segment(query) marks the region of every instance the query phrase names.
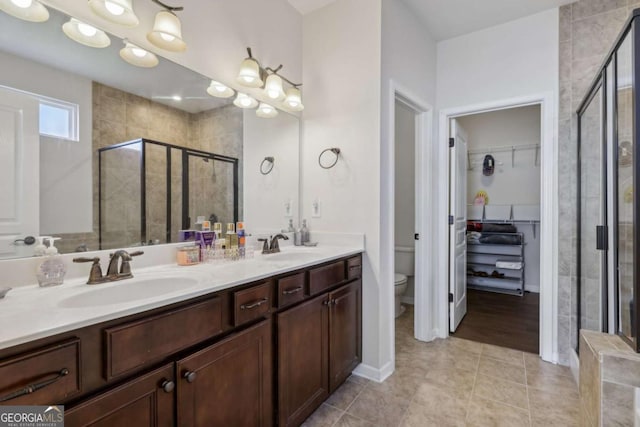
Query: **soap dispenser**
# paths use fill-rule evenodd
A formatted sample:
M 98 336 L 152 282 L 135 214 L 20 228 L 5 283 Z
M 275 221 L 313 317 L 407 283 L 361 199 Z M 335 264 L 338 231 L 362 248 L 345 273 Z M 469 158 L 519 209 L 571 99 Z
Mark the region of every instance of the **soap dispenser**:
M 46 287 L 60 285 L 63 283 L 66 270 L 64 263 L 58 253 L 58 250 L 55 246 L 55 241 L 61 238 L 48 238 L 49 246 L 45 252 L 47 256 L 45 260 L 40 264 L 37 270 L 37 279 L 40 287 Z
M 38 236 L 38 243 L 34 248 L 34 256 L 42 256 L 46 255 L 47 247 L 44 243 L 45 238 L 46 240 L 51 239 L 51 237 L 49 236 Z
M 309 230 L 307 226 L 307 222 L 304 218 L 303 221 L 301 231 L 301 241 L 302 245 L 306 245 L 304 244 L 310 242 L 310 234 Z

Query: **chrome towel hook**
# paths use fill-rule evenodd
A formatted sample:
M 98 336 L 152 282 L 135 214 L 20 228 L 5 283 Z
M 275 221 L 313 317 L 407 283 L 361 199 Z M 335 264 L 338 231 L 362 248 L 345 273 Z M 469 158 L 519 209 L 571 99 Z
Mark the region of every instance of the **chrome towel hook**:
M 272 170 L 274 166 L 274 157 L 270 156 L 264 158 L 260 165 L 260 171 L 262 175 L 268 175 Z M 266 162 L 266 166 L 265 168 L 265 164 Z
M 319 165 L 324 169 L 329 169 L 333 167 L 337 164 L 341 150 L 338 148 L 327 148 L 320 153 L 318 160 Z M 327 165 L 323 164 L 322 159 L 323 155 L 328 152 L 332 152 L 335 156 L 334 160 L 331 164 Z

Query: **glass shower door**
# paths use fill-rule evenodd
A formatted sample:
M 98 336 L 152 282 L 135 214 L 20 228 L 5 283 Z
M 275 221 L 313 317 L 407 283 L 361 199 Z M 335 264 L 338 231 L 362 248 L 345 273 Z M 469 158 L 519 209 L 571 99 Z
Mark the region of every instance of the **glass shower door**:
M 606 283 L 607 279 L 606 260 L 606 233 L 605 192 L 606 184 L 604 172 L 605 157 L 604 116 L 604 87 L 601 83 L 587 105 L 579 115 L 580 144 L 578 150 L 579 181 L 578 188 L 579 211 L 577 264 L 578 268 L 579 316 L 578 320 L 580 329 L 602 331 L 606 330 Z

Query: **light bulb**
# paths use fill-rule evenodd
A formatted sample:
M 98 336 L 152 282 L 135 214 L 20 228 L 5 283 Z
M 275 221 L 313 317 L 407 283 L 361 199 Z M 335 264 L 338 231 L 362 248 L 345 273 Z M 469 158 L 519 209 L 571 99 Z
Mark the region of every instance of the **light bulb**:
M 146 51 L 143 49 L 135 47 L 134 47 L 130 49 L 132 50 L 131 51 L 136 57 L 141 58 L 142 58 L 147 55 L 147 51 Z
M 251 104 L 252 103 L 250 99 L 248 98 L 241 98 L 239 102 L 244 107 L 249 107 Z
M 253 98 L 243 93 L 238 93 L 235 100 L 234 101 L 234 105 L 240 108 L 254 108 L 258 106 L 258 102 Z
M 172 99 L 175 101 L 182 101 L 182 97 L 178 95 L 174 95 L 173 97 L 172 95 Z
M 161 38 L 166 41 L 169 42 L 173 42 L 171 41 L 175 40 L 175 36 L 168 34 L 164 33 L 160 33 Z
M 116 16 L 119 16 L 123 14 L 125 10 L 123 6 L 114 3 L 110 1 L 105 1 L 104 5 L 107 10 L 112 14 Z
M 32 0 L 11 0 L 13 4 L 20 8 L 21 8 L 25 9 L 30 7 L 32 4 Z
M 78 30 L 84 35 L 88 37 L 93 37 L 97 33 L 97 29 L 90 25 L 80 22 L 78 24 Z

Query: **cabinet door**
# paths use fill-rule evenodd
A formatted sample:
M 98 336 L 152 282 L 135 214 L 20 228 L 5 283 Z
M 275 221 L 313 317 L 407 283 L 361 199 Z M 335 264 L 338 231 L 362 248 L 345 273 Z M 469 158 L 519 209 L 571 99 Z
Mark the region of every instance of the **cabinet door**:
M 65 425 L 69 427 L 82 426 L 103 427 L 123 426 L 150 427 L 170 427 L 175 425 L 174 414 L 175 403 L 174 398 L 174 390 L 175 389 L 173 363 L 126 383 L 112 390 L 108 391 L 65 411 Z
M 182 360 L 177 363 L 178 387 L 178 425 L 182 427 L 193 426 L 201 426 L 206 427 L 253 426 L 270 427 L 273 421 L 272 390 L 272 371 L 271 320 L 266 320 L 241 332 L 235 334 Z
M 361 280 L 357 280 L 329 294 L 330 307 L 329 316 L 329 330 L 330 344 L 329 348 L 330 392 L 335 391 L 346 379 L 361 361 Z
M 329 395 L 328 354 L 328 303 L 327 293 L 276 315 L 278 343 L 278 414 L 280 426 L 300 425 Z

